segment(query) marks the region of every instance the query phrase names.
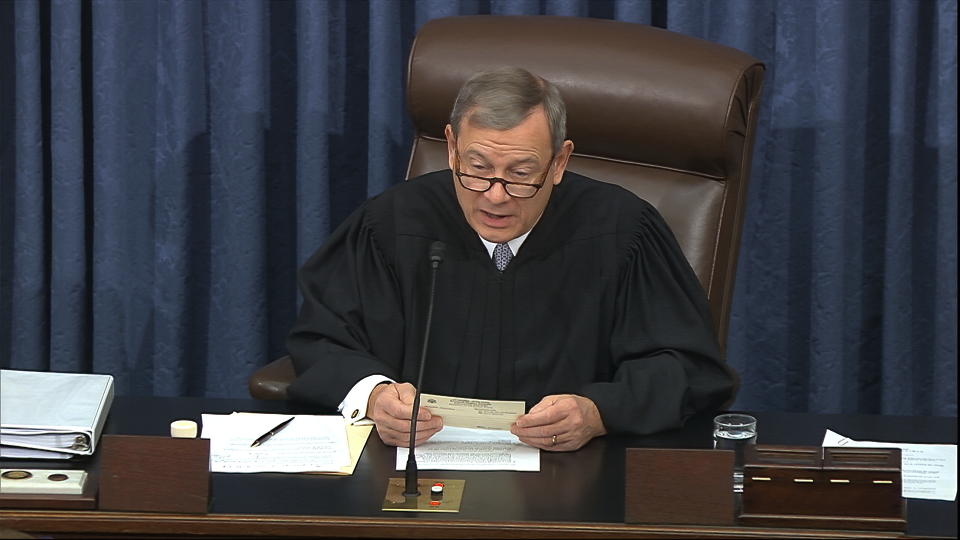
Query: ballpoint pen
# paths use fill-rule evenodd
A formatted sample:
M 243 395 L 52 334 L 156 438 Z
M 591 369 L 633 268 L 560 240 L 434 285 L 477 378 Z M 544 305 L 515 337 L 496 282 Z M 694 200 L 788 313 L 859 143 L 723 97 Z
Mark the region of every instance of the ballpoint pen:
M 250 446 L 251 448 L 259 446 L 265 442 L 284 429 L 295 417 L 290 417 L 290 418 L 282 422 L 267 432 L 257 438 Z

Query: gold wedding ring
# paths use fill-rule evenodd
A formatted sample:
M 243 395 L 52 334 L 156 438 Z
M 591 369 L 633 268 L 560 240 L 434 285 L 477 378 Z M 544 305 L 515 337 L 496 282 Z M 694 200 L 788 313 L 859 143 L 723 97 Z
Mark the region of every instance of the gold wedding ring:
M 557 443 L 557 436 L 556 434 L 552 436 L 552 445 L 556 445 Z

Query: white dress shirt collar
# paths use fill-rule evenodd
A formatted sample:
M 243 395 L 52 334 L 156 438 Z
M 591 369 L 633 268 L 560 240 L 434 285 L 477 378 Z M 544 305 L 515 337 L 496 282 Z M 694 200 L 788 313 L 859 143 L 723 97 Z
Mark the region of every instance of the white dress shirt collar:
M 514 256 L 516 256 L 521 246 L 532 230 L 514 239 L 507 242 Z M 488 241 L 482 237 L 480 238 L 488 252 L 488 254 L 492 259 L 494 250 L 497 244 Z

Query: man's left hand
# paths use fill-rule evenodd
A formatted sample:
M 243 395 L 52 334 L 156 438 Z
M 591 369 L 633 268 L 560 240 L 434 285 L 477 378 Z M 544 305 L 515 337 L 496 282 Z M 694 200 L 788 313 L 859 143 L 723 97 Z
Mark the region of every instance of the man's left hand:
M 585 397 L 571 394 L 546 396 L 526 414 L 519 417 L 511 427 L 511 432 L 526 444 L 548 451 L 571 451 L 578 450 L 593 438 L 607 433 L 599 412 L 593 401 Z

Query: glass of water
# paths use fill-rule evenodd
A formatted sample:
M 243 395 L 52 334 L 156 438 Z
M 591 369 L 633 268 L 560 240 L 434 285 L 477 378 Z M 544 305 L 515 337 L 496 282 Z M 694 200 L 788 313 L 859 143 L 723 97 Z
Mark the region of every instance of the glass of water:
M 743 478 L 744 450 L 746 446 L 756 444 L 757 434 L 757 421 L 753 416 L 735 413 L 717 415 L 714 419 L 713 441 L 715 449 L 726 449 L 734 451 L 733 490 L 737 493 L 743 493 Z

